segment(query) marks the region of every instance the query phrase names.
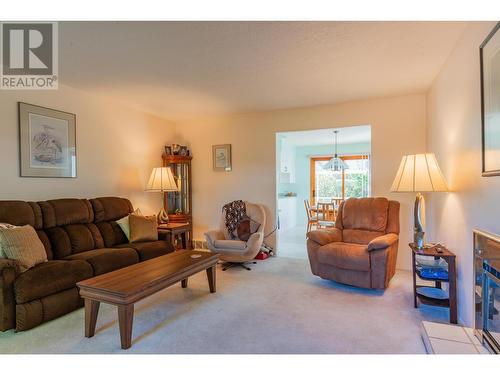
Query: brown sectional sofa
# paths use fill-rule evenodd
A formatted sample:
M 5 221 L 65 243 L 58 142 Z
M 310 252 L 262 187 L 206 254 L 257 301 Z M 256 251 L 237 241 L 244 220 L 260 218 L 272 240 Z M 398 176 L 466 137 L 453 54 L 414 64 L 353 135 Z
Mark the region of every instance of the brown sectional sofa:
M 62 199 L 39 202 L 9 201 L 0 201 L 0 222 L 16 225 L 30 225 L 34 227 L 46 250 L 48 260 L 21 274 L 14 260 L 0 259 L 0 331 L 14 328 L 18 331 L 26 330 L 70 312 L 82 306 L 76 285 L 79 281 L 169 253 L 174 250 L 168 239 L 163 240 L 130 244 L 116 221 L 132 212 L 133 208 L 129 200 L 115 197 L 106 197 L 91 199 Z

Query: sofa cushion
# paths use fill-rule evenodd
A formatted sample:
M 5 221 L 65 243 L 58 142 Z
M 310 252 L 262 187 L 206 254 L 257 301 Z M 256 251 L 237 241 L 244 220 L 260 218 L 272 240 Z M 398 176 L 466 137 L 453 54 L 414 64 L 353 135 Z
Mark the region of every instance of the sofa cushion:
M 103 248 L 79 253 L 71 255 L 65 258 L 67 260 L 85 260 L 93 267 L 94 275 L 98 275 L 125 267 L 139 262 L 139 257 L 135 249 L 129 248 Z
M 100 233 L 97 227 L 93 224 L 76 224 L 74 225 L 70 225 L 63 227 L 68 235 L 71 245 L 72 253 L 76 253 L 95 249 L 104 247 L 104 242 Z
M 112 221 L 108 222 L 106 221 L 104 222 L 100 222 L 95 224 L 99 230 L 102 236 L 104 243 L 104 247 L 111 248 L 121 244 L 128 244 L 129 241 L 123 231 L 116 222 Z
M 61 291 L 75 287 L 76 283 L 82 280 L 93 277 L 92 267 L 86 262 L 79 260 L 72 261 L 56 260 L 46 262 L 38 265 L 23 273 L 15 280 L 14 286 L 16 302 L 19 304 L 25 303 L 51 295 Z
M 74 224 L 46 229 L 46 232 L 50 240 L 54 254 L 56 259 L 62 259 L 72 254 L 92 250 L 98 248 L 103 248 L 105 244 L 101 233 L 94 223 L 88 223 L 86 224 Z
M 224 249 L 231 249 L 244 250 L 246 247 L 246 242 L 238 240 L 215 240 L 213 245 L 217 248 Z
M 358 229 L 383 232 L 386 230 L 388 213 L 389 201 L 385 198 L 379 197 L 377 198 L 368 198 L 348 199 L 343 203 L 342 214 L 342 223 L 343 229 Z
M 370 260 L 369 253 L 366 245 L 362 245 L 342 242 L 333 242 L 319 248 L 317 256 L 319 261 L 317 262 L 334 266 L 338 268 L 365 271 L 370 271 Z
M 95 223 L 114 221 L 118 220 L 128 215 L 133 211 L 131 202 L 128 199 L 116 197 L 101 197 L 99 198 L 91 199 L 90 201 L 94 211 L 95 219 Z
M 169 242 L 160 240 L 160 241 L 141 242 L 126 244 L 119 245 L 116 247 L 121 248 L 126 247 L 135 249 L 139 255 L 140 261 L 144 261 L 173 252 L 174 250 L 173 246 Z
M 36 229 L 42 229 L 42 216 L 40 208 L 37 203 L 20 201 L 0 201 L 0 222 L 7 223 L 17 226 L 30 225 Z
M 93 222 L 94 218 L 94 214 L 90 202 L 85 199 L 56 199 L 58 200 L 53 200 L 38 202 L 43 215 L 43 224 L 44 228 L 50 228 L 58 226 L 63 226 L 73 224 L 85 224 Z
M 372 231 L 357 229 L 358 230 L 350 229 L 344 229 L 342 232 L 342 241 L 345 242 L 366 245 L 371 241 L 376 238 L 384 234 L 384 232 Z

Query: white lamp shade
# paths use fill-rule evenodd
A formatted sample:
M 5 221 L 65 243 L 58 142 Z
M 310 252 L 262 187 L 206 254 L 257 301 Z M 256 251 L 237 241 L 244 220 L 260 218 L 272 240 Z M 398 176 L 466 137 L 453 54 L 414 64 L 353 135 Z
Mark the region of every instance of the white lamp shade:
M 157 167 L 159 168 L 154 168 L 152 172 L 145 191 L 158 192 L 168 192 L 179 191 L 179 190 L 172 172 L 169 167 Z
M 447 183 L 438 165 L 435 155 L 431 152 L 426 154 L 404 155 L 391 188 L 391 192 L 443 192 L 448 191 Z

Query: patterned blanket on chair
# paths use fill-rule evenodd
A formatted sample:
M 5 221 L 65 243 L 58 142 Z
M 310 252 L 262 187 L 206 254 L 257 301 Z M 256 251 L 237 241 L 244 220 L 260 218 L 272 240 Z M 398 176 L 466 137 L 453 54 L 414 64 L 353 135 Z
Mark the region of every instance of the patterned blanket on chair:
M 244 201 L 240 200 L 237 200 L 224 205 L 222 209 L 225 214 L 225 225 L 230 236 L 232 240 L 233 239 L 237 238 L 234 233 L 237 227 L 239 222 L 246 214 L 246 206 Z

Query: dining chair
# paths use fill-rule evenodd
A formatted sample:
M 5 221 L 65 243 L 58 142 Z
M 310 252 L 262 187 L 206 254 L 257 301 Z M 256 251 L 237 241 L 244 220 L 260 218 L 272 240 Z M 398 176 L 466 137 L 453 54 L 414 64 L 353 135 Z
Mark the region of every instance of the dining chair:
M 306 233 L 310 231 L 311 230 L 313 225 L 317 227 L 318 219 L 318 215 L 312 211 L 310 204 L 308 199 L 305 199 L 304 202 L 305 207 L 308 221 Z
M 316 225 L 318 229 L 325 228 L 331 228 L 335 226 L 334 215 L 335 208 L 333 203 L 317 203 L 317 214 L 318 220 Z
M 334 207 L 332 220 L 335 221 L 337 216 L 338 211 L 338 207 L 339 209 L 341 203 L 345 201 L 344 200 L 343 198 L 332 198 L 331 201 L 333 203 Z

